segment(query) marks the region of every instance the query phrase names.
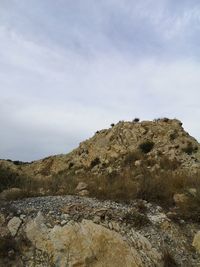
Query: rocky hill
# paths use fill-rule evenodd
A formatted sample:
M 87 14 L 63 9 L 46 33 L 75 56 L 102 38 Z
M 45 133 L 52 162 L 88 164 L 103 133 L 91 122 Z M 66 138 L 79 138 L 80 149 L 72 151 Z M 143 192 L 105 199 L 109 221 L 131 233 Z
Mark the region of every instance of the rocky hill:
M 81 143 L 77 149 L 66 155 L 53 156 L 30 164 L 21 165 L 22 170 L 28 174 L 37 177 L 51 176 L 61 171 L 71 172 L 73 170 L 77 173 L 85 172 L 86 170 L 98 174 L 104 172 L 121 171 L 122 166 L 124 159 L 132 153 L 136 153 L 140 151 L 147 155 L 150 160 L 155 160 L 156 164 L 160 164 L 160 159 L 163 156 L 167 157 L 171 162 L 176 161 L 180 164 L 180 168 L 187 168 L 194 172 L 200 165 L 200 146 L 198 142 L 186 132 L 184 130 L 181 122 L 175 119 L 171 120 L 165 118 L 153 121 L 145 121 L 139 122 L 135 121 L 131 122 L 120 122 L 108 129 L 97 131 L 93 137 Z
M 132 122 L 120 122 L 108 129 L 97 131 L 93 137 L 83 142 L 69 154 L 52 156 L 47 158 L 29 163 L 25 163 L 18 161 L 0 160 L 0 266 L 55 267 L 74 266 L 87 267 L 114 266 L 141 267 L 171 267 L 175 266 L 192 267 L 200 266 L 200 144 L 185 131 L 180 120 L 163 118 L 153 121 L 145 121 L 139 122 L 137 118 Z
M 93 189 L 98 187 L 99 180 L 104 181 L 108 181 L 109 177 L 121 177 L 118 179 L 124 179 L 129 176 L 133 187 L 140 186 L 141 177 L 147 176 L 145 172 L 148 172 L 148 176 L 169 175 L 168 171 L 172 171 L 172 176 L 183 171 L 188 175 L 192 176 L 198 173 L 200 166 L 200 144 L 183 129 L 181 121 L 174 119 L 172 120 L 165 118 L 152 121 L 144 121 L 140 122 L 136 119 L 132 122 L 126 122 L 122 121 L 108 129 L 97 131 L 93 137 L 81 143 L 78 148 L 69 153 L 70 154 L 51 156 L 47 158 L 29 163 L 16 162 L 0 160 L 1 180 L 8 181 L 11 179 L 9 186 L 2 186 L 2 190 L 8 187 L 17 187 L 24 182 L 26 188 L 37 185 L 38 189 L 38 193 L 49 194 L 51 190 L 50 186 L 54 188 L 54 193 L 75 193 L 75 189 L 79 182 L 89 183 Z M 16 176 L 17 178 L 16 183 L 12 183 L 12 179 Z M 8 178 L 3 177 L 6 172 Z M 99 185 L 99 187 L 104 187 L 107 185 Z M 37 190 L 33 188 L 29 190 Z

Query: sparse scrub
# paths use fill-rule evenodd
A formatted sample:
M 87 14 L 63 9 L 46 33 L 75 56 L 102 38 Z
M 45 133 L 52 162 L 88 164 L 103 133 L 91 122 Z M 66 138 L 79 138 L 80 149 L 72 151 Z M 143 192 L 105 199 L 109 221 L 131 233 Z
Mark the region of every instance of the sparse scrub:
M 186 147 L 183 148 L 182 151 L 189 155 L 191 155 L 193 153 L 197 152 L 198 148 L 197 146 L 192 146 L 194 145 L 190 142 L 188 142 Z
M 139 122 L 141 120 L 138 118 L 136 118 L 132 121 L 135 123 Z
M 0 192 L 6 189 L 13 187 L 18 187 L 22 185 L 23 181 L 23 177 L 21 176 L 17 173 L 13 171 L 12 171 L 8 168 L 6 168 L 0 167 Z
M 16 241 L 13 237 L 9 236 L 5 236 L 7 237 L 0 237 L 0 256 L 1 258 L 5 258 L 8 257 L 8 252 L 12 250 L 16 252 L 18 250 L 17 246 L 17 242 Z
M 127 166 L 131 165 L 137 160 L 141 159 L 143 156 L 139 150 L 137 150 L 135 151 L 130 152 L 125 156 L 124 161 L 124 165 Z
M 153 148 L 154 146 L 154 142 L 148 140 L 146 141 L 145 141 L 139 145 L 140 150 L 144 153 L 146 154 L 150 152 Z
M 144 214 L 141 213 L 137 211 L 132 211 L 134 212 L 129 212 L 124 215 L 122 219 L 123 219 L 123 223 L 124 222 L 134 225 L 134 227 L 138 227 L 139 228 L 144 226 L 148 224 L 149 222 L 149 221 L 148 217 Z
M 99 164 L 100 163 L 100 159 L 97 157 L 91 161 L 90 167 L 92 168 Z
M 164 249 L 163 254 L 164 267 L 176 267 L 178 266 L 176 262 L 172 256 L 167 249 Z

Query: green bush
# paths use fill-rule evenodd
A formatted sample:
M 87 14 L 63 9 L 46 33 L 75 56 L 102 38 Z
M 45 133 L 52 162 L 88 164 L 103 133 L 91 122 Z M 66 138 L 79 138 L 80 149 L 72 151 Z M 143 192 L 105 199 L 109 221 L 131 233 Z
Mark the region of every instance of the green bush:
M 150 152 L 153 148 L 154 146 L 154 142 L 152 141 L 146 140 L 148 141 L 145 141 L 139 145 L 140 150 L 144 153 L 145 153 L 145 154 Z

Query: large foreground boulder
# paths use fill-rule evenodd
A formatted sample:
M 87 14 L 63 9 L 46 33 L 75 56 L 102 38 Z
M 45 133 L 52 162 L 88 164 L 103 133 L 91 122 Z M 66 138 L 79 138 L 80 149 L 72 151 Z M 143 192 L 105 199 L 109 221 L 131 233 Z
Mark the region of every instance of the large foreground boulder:
M 140 253 L 118 233 L 110 230 L 100 225 L 98 225 L 89 220 L 84 220 L 80 223 L 74 222 L 70 222 L 66 225 L 62 227 L 60 226 L 54 226 L 54 228 L 50 229 L 45 225 L 43 216 L 40 212 L 34 220 L 29 222 L 26 227 L 26 234 L 28 238 L 37 249 L 46 253 L 52 258 L 52 263 L 56 266 L 64 267 L 65 266 L 89 266 L 98 267 L 107 266 L 111 267 L 122 266 L 130 267 L 145 266 L 163 266 L 160 254 L 155 250 L 153 250 L 149 242 L 143 237 L 137 236 L 137 243 L 141 243 L 140 245 L 141 249 L 145 248 L 145 252 L 149 257 L 149 264 L 145 265 L 142 262 Z

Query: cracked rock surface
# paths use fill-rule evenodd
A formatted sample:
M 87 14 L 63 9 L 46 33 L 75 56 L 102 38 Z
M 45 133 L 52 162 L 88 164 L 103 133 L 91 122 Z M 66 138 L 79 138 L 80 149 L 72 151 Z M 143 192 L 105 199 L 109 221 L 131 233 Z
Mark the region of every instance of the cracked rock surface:
M 193 239 L 199 229 L 199 225 L 182 222 L 173 222 L 162 208 L 142 200 L 137 200 L 133 201 L 128 204 L 109 201 L 101 201 L 91 198 L 75 196 L 51 196 L 45 197 L 29 198 L 17 201 L 1 202 L 0 211 L 1 246 L 0 259 L 0 266 L 38 266 L 44 267 L 47 266 L 112 266 L 143 266 L 147 267 L 160 266 L 165 266 L 166 250 L 170 254 L 176 264 L 170 266 L 200 266 L 200 258 L 198 253 L 192 245 Z M 197 244 L 199 239 L 195 238 L 195 244 Z

